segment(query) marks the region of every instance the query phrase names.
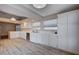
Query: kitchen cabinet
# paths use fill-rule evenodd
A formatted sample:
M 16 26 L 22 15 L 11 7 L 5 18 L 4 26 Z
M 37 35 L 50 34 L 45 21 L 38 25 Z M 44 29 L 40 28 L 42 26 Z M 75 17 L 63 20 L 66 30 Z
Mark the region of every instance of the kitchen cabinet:
M 41 43 L 45 45 L 49 45 L 48 44 L 50 38 L 50 34 L 47 32 L 43 32 L 42 30 L 41 35 Z
M 27 33 L 23 31 L 20 31 L 20 34 L 17 34 L 21 36 L 19 37 L 26 40 L 27 34 Z
M 42 44 L 47 45 L 48 45 L 48 39 L 49 37 L 47 36 L 49 35 L 43 32 L 39 32 L 37 33 L 31 33 L 30 36 L 31 39 L 29 39 L 33 42 Z
M 41 43 L 38 41 L 40 40 L 40 36 L 39 33 L 30 33 L 30 41 L 37 43 Z
M 10 39 L 14 39 L 21 38 L 26 40 L 27 34 L 27 32 L 23 31 L 10 31 L 9 33 L 9 37 Z
M 77 13 L 68 14 L 68 20 L 69 18 L 68 23 L 68 47 L 69 51 L 76 53 L 78 53 L 79 55 L 79 12 L 75 12 Z
M 65 14 L 59 14 L 58 17 L 58 48 L 60 49 L 67 50 L 68 48 L 68 35 L 67 37 L 68 31 L 68 23 L 67 14 L 63 13 Z
M 50 31 L 41 31 L 37 33 L 30 33 L 30 40 L 33 42 L 45 45 L 53 47 L 57 47 L 57 42 L 58 38 L 57 40 L 58 37 L 53 35 L 54 33 Z
M 14 32 L 16 31 L 12 31 L 10 32 L 9 33 L 9 38 L 12 39 L 20 38 L 20 32 L 18 31 Z
M 49 46 L 57 48 L 58 46 L 58 38 L 57 34 L 53 35 L 53 34 L 50 35 L 49 44 L 48 42 Z
M 34 34 L 36 33 L 32 33 L 31 37 L 31 41 L 42 44 L 47 45 L 53 47 L 55 47 L 62 50 L 67 51 L 74 53 L 79 54 L 79 10 L 73 10 L 75 11 L 65 12 L 67 13 L 58 14 L 58 22 L 57 27 L 58 25 L 57 32 L 58 32 L 57 36 L 54 36 L 52 32 L 50 31 L 45 31 L 39 32 L 39 35 L 38 33 Z
M 79 10 L 75 10 L 73 11 L 72 11 L 64 13 L 58 15 L 58 39 L 59 37 L 58 42 L 58 48 L 60 48 L 60 49 L 74 53 L 79 54 Z

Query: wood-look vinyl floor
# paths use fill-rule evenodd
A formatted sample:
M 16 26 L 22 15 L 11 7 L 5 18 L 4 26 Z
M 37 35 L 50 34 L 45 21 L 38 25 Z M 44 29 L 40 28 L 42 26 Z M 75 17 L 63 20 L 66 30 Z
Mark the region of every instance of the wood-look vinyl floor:
M 70 55 L 70 53 L 65 52 L 55 49 L 51 47 L 46 46 L 34 43 L 32 43 L 32 42 L 21 39 L 3 39 L 5 40 L 0 40 L 0 55 Z

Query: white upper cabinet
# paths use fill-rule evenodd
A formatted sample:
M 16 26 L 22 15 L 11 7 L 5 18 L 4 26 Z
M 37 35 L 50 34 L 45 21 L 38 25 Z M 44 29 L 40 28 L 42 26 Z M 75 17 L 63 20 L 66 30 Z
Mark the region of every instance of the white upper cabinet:
M 71 13 L 73 14 L 68 14 L 68 20 L 69 18 L 68 23 L 69 24 L 79 24 L 79 13 Z

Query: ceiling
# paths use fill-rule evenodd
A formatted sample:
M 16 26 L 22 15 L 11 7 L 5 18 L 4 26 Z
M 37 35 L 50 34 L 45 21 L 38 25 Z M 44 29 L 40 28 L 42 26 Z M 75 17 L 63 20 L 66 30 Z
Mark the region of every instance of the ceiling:
M 0 11 L 0 17 L 5 18 L 12 19 L 10 18 L 15 18 L 17 20 L 27 19 L 27 17 L 23 17 L 10 14 Z
M 0 4 L 0 11 L 14 15 L 21 17 L 25 17 L 31 19 L 35 21 L 38 20 L 49 19 L 56 18 L 58 13 L 66 12 L 69 11 L 77 9 L 79 9 L 79 5 L 77 4 L 49 4 L 45 6 L 47 7 L 40 9 L 38 9 L 32 6 L 34 5 L 31 4 Z

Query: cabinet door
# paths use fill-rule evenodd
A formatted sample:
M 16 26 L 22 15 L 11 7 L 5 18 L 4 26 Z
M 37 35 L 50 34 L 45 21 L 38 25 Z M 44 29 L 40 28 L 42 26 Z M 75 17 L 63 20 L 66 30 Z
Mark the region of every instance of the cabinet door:
M 67 31 L 68 33 L 67 21 L 68 21 L 67 16 L 66 14 L 62 14 L 58 16 L 58 48 L 65 50 L 67 50 L 68 46 L 68 42 Z
M 40 43 L 40 33 L 35 33 L 35 39 L 36 43 Z
M 58 46 L 58 37 L 56 36 L 51 35 L 51 38 L 49 40 L 49 46 L 57 48 Z
M 30 33 L 30 41 L 34 42 L 32 41 L 34 41 L 33 33 Z
M 20 37 L 20 36 L 19 32 L 10 32 L 10 38 L 12 39 L 16 38 L 15 39 Z
M 41 35 L 41 44 L 48 45 L 48 41 L 50 37 L 49 33 L 45 32 L 42 32 Z
M 40 43 L 40 45 L 42 40 L 41 37 L 41 33 L 38 33 L 37 38 L 36 38 L 38 43 Z
M 26 32 L 20 32 L 20 38 L 27 40 L 26 39 Z
M 30 33 L 30 40 L 33 42 L 37 43 L 37 34 L 35 33 Z
M 68 47 L 69 51 L 76 53 L 79 53 L 79 14 L 71 14 L 69 15 L 68 16 L 68 40 L 69 46 L 68 44 L 69 49 Z

